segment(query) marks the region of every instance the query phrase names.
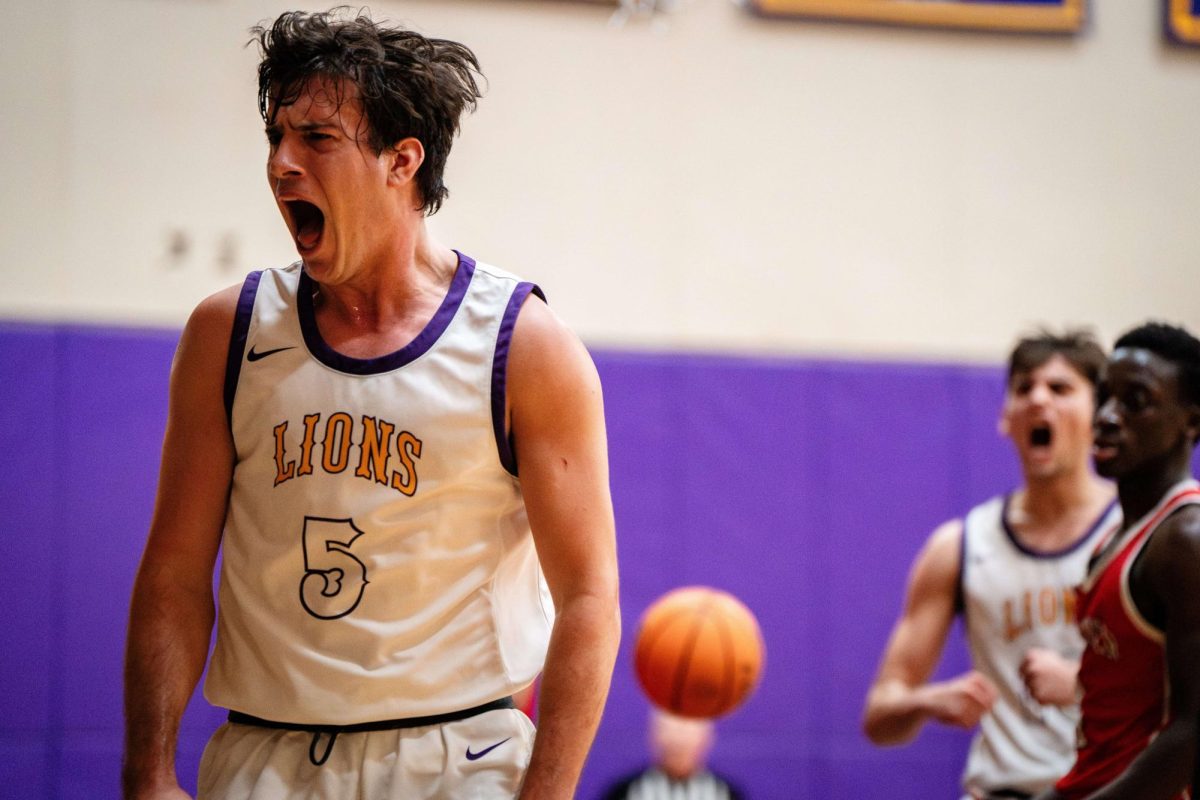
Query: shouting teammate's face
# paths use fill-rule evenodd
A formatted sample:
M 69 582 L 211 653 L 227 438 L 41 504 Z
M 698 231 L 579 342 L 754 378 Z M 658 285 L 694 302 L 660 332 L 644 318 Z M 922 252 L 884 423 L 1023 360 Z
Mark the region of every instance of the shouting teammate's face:
M 267 135 L 270 146 L 268 178 L 275 199 L 309 275 L 320 283 L 337 284 L 353 279 L 354 275 L 387 255 L 396 216 L 407 200 L 411 210 L 411 192 L 392 192 L 398 182 L 410 181 L 416 167 L 410 164 L 397 171 L 397 150 L 387 149 L 377 154 L 368 141 L 367 125 L 356 88 L 352 84 L 313 77 L 293 103 L 269 108 Z
M 1050 478 L 1086 468 L 1092 442 L 1092 419 L 1095 407 L 1095 396 L 1092 384 L 1061 355 L 1056 355 L 1030 371 L 1013 374 L 1008 387 L 1001 426 L 1014 442 L 1027 479 Z

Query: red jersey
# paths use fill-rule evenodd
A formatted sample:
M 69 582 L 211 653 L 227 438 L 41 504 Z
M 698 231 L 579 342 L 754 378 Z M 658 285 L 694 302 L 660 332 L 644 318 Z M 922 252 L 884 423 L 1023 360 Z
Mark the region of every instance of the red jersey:
M 1169 719 L 1168 688 L 1164 633 L 1146 620 L 1134 604 L 1128 587 L 1131 565 L 1163 520 L 1186 504 L 1200 504 L 1200 484 L 1191 479 L 1169 490 L 1157 506 L 1135 525 L 1115 535 L 1125 539 L 1093 565 L 1083 584 L 1077 590 L 1077 616 L 1086 647 L 1081 660 L 1079 678 L 1083 691 L 1075 764 L 1068 774 L 1058 781 L 1056 788 L 1068 800 L 1082 799 L 1119 777 L 1165 725 Z M 1102 553 L 1112 537 L 1097 551 Z M 1179 797 L 1188 798 L 1186 790 Z

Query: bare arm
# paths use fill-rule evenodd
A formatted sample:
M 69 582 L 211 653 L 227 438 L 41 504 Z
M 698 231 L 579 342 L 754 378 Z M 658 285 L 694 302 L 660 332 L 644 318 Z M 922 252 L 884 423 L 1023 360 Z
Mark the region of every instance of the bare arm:
M 1197 740 L 1196 716 L 1200 711 L 1200 509 L 1190 507 L 1181 510 L 1167 519 L 1155 533 L 1131 576 L 1131 588 L 1139 607 L 1145 596 L 1165 613 L 1166 655 L 1169 683 L 1170 721 L 1117 779 L 1090 797 L 1094 800 L 1158 800 L 1172 800 L 1186 788 L 1191 778 Z
M 540 300 L 530 298 L 523 307 L 515 329 L 508 374 L 511 420 L 523 494 L 537 550 L 557 610 L 539 694 L 539 727 L 521 795 L 524 800 L 573 797 L 582 767 L 598 726 L 611 679 L 620 634 L 615 529 L 609 489 L 606 438 L 599 378 L 585 349 Z
M 233 461 L 233 449 L 223 406 L 223 375 L 237 293 L 237 286 L 205 301 L 194 312 L 183 333 L 172 368 L 169 409 L 155 509 L 148 539 L 133 589 L 125 664 L 125 751 L 123 783 L 126 800 L 187 797 L 178 787 L 174 762 L 180 718 L 203 670 L 214 618 L 212 576 L 225 513 Z
M 928 683 L 942 652 L 955 612 L 954 606 L 959 570 L 962 528 L 957 520 L 936 529 L 918 555 L 911 572 L 904 609 L 891 634 L 877 677 L 867 695 L 863 723 L 864 732 L 872 742 L 883 745 L 900 744 L 911 740 L 929 718 L 962 727 L 973 727 L 995 701 L 996 689 L 986 677 L 973 671 L 944 682 Z

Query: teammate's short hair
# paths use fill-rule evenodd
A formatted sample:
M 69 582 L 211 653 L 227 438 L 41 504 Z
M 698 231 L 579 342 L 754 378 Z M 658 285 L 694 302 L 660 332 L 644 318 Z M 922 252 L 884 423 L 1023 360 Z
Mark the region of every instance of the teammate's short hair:
M 1032 334 L 1022 337 L 1010 353 L 1007 378 L 1010 384 L 1018 374 L 1026 374 L 1040 367 L 1056 355 L 1062 356 L 1072 367 L 1089 381 L 1093 387 L 1097 386 L 1103 374 L 1107 359 L 1105 352 L 1092 332 L 1084 329 L 1069 329 L 1058 335 L 1047 329 L 1040 329 Z
M 278 108 L 296 102 L 311 78 L 331 78 L 340 88 L 347 82 L 357 88 L 367 127 L 367 141 L 377 154 L 411 136 L 421 141 L 426 157 L 415 175 L 425 214 L 435 214 L 448 193 L 442 175 L 463 110 L 474 110 L 481 93 L 476 77 L 482 78 L 478 61 L 471 49 L 454 41 L 428 38 L 416 32 L 375 22 L 367 14 L 342 6 L 323 13 L 284 12 L 270 26 L 258 25 L 250 31 L 262 54 L 258 72 L 259 111 L 264 121 L 271 125 Z
M 1200 405 L 1200 341 L 1184 328 L 1160 322 L 1147 322 L 1121 335 L 1114 344 L 1114 349 L 1125 348 L 1144 349 L 1176 364 L 1179 370 L 1179 384 L 1181 397 L 1186 404 Z

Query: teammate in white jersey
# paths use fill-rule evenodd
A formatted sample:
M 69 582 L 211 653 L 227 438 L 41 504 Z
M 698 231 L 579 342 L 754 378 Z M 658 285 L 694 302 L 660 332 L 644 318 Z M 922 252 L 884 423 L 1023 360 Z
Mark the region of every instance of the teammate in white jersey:
M 1106 530 L 1119 523 L 1112 487 L 1094 476 L 1089 467 L 1096 386 L 1106 357 L 1091 336 L 1077 331 L 1058 336 L 1047 332 L 1020 340 L 1011 354 L 1000 429 L 1012 440 L 1023 471 L 1023 485 L 1011 494 L 994 498 L 936 529 L 916 559 L 909 578 L 906 600 L 865 703 L 864 731 L 875 744 L 892 745 L 910 741 L 928 719 L 968 729 L 979 725 L 962 778 L 967 798 L 1016 798 L 1032 796 L 1051 784 L 1072 765 L 1077 710 L 1076 679 L 1083 644 L 1073 622 L 1073 587 L 1082 580 L 1092 548 Z M 948 680 L 930 682 L 957 614 L 963 613 L 974 669 Z
M 267 179 L 302 260 L 288 269 L 265 270 L 201 303 L 186 324 L 172 370 L 169 413 L 155 514 L 133 595 L 127 652 L 125 797 L 182 798 L 173 760 L 180 717 L 203 669 L 215 620 L 216 642 L 205 695 L 232 712 L 206 748 L 199 781 L 200 798 L 571 798 L 606 698 L 619 636 L 615 542 L 600 384 L 586 349 L 543 303 L 535 286 L 432 241 L 424 222 L 446 196 L 441 174 L 461 113 L 477 101 L 478 63 L 469 49 L 340 11 L 327 14 L 288 13 L 254 32 L 260 46 L 259 97 L 269 145 Z M 542 670 L 538 731 L 510 702 Z M 218 604 L 211 594 L 217 550 L 223 553 Z

